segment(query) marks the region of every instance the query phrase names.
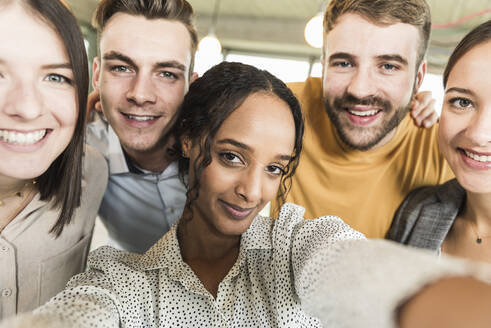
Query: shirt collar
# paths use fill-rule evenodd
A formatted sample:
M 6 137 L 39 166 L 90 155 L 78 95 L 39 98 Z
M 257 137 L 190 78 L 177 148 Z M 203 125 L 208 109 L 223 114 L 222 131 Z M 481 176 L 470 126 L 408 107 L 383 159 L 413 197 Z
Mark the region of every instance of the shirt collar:
M 177 235 L 177 227 L 179 220 L 177 220 L 168 232 L 141 257 L 141 266 L 143 270 L 163 269 L 168 268 L 171 276 L 182 276 L 184 268 L 182 264 L 184 263 L 180 251 Z M 273 219 L 261 216 L 257 216 L 253 221 L 250 227 L 242 236 L 238 260 L 245 256 L 249 250 L 255 250 L 259 249 L 266 250 L 272 249 L 272 244 L 271 240 L 272 230 L 275 222 Z

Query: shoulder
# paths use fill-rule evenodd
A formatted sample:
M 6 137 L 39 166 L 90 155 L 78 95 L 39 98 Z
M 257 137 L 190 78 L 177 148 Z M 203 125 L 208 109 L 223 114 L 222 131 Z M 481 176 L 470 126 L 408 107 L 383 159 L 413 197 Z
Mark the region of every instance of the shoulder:
M 319 217 L 315 219 L 307 220 L 303 218 L 305 210 L 303 207 L 291 203 L 287 203 L 281 207 L 279 218 L 276 220 L 274 230 L 277 235 L 278 239 L 295 239 L 295 243 L 302 243 L 311 244 L 317 241 L 321 243 L 347 239 L 363 239 L 364 235 L 353 229 L 340 218 L 336 216 L 327 216 Z
M 83 168 L 83 178 L 86 183 L 92 184 L 103 185 L 104 189 L 106 185 L 108 177 L 108 169 L 107 162 L 103 156 L 95 149 L 89 145 L 85 145 L 84 159 Z
M 103 120 L 100 116 L 97 116 L 97 119 L 87 125 L 86 136 L 86 143 L 96 149 L 105 156 L 109 153 L 109 144 L 111 139 L 110 134 L 110 127 L 108 123 Z
M 119 250 L 109 246 L 102 246 L 89 254 L 87 266 L 91 270 L 101 271 L 109 275 L 115 274 L 117 275 L 130 272 L 135 272 L 140 271 L 139 266 L 142 255 Z
M 322 82 L 320 78 L 312 78 L 312 77 L 303 82 L 299 82 L 289 83 L 288 86 L 300 102 L 305 111 L 307 110 L 322 99 Z
M 390 229 L 387 235 L 387 239 L 403 242 L 408 236 L 410 231 L 412 231 L 415 224 L 426 216 L 438 217 L 439 213 L 449 209 L 459 208 L 465 193 L 463 189 L 458 183 L 455 178 L 443 184 L 435 186 L 427 186 L 418 188 L 409 193 L 398 209 L 395 215 Z M 425 210 L 423 216 L 423 208 Z
M 456 201 L 455 195 L 456 196 L 462 197 L 465 192 L 455 178 L 443 184 L 432 186 L 424 186 L 411 191 L 402 203 L 397 213 L 398 214 L 402 214 L 405 212 L 410 212 L 428 204 L 435 203 L 443 203 Z

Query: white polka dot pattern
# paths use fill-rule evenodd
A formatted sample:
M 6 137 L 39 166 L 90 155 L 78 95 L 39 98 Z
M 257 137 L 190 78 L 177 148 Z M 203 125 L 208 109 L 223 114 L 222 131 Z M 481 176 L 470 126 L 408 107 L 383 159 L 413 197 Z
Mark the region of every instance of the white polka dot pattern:
M 325 217 L 314 220 L 303 220 L 303 207 L 285 203 L 277 220 L 258 216 L 242 238 L 238 260 L 220 284 L 216 300 L 209 294 L 187 264 L 182 260 L 176 235 L 176 225 L 144 255 L 131 254 L 108 247 L 102 247 L 91 254 L 88 272 L 78 275 L 71 280 L 67 289 L 37 311 L 38 313 L 55 314 L 62 317 L 78 327 L 317 327 L 322 327 L 318 320 L 307 315 L 300 307 L 301 300 L 298 296 L 306 293 L 295 289 L 301 286 L 308 288 L 316 283 L 316 278 L 302 271 L 304 265 L 321 249 L 328 248 L 339 240 L 364 238 L 361 234 L 353 230 L 336 217 Z M 305 282 L 299 283 L 296 276 L 300 271 Z

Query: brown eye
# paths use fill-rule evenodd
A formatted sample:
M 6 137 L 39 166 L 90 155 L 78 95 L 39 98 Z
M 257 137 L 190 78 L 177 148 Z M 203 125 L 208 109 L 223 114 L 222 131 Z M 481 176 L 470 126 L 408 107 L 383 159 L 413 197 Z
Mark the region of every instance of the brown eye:
M 472 101 L 466 98 L 458 97 L 457 98 L 453 98 L 449 101 L 451 105 L 457 108 L 464 109 L 470 107 L 474 106 L 473 105 Z
M 243 162 L 239 156 L 231 152 L 223 152 L 219 154 L 220 159 L 227 164 L 234 165 L 242 164 Z
M 285 172 L 286 171 L 282 168 L 276 165 L 270 165 L 266 167 L 267 172 L 274 175 L 283 175 Z

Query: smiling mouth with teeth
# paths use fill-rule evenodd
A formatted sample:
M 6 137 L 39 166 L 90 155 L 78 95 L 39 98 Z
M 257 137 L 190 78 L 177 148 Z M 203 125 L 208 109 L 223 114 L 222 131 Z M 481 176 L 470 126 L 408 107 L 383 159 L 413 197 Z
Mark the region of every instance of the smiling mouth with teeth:
M 463 150 L 466 156 L 476 161 L 478 161 L 484 163 L 490 163 L 491 161 L 491 155 L 489 156 L 484 155 L 480 155 L 470 152 L 466 150 Z
M 9 144 L 26 146 L 35 144 L 44 138 L 47 133 L 47 129 L 37 131 L 24 133 L 24 132 L 4 130 L 0 130 L 0 140 Z
M 129 119 L 141 122 L 149 121 L 154 120 L 160 117 L 161 116 L 138 116 L 122 113 L 125 117 L 129 118 Z
M 358 111 L 349 109 L 348 112 L 353 115 L 363 117 L 371 116 L 375 115 L 380 112 L 380 110 L 376 110 L 362 111 Z

